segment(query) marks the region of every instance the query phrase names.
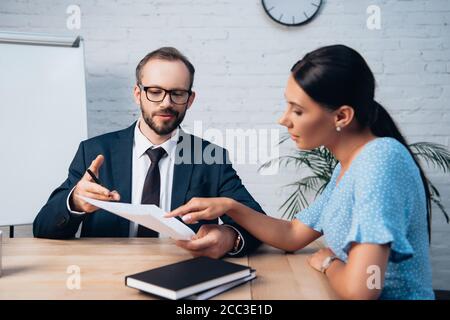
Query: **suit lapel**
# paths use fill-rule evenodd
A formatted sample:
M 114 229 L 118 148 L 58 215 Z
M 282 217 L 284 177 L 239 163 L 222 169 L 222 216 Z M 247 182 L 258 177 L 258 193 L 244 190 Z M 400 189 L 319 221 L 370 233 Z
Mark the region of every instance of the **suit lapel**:
M 186 195 L 188 189 L 190 184 L 193 167 L 193 157 L 192 146 L 193 140 L 191 135 L 186 133 L 180 128 L 180 137 L 177 144 L 176 151 L 173 179 L 172 189 L 171 210 L 176 208 L 185 203 Z
M 133 143 L 135 123 L 132 126 L 119 133 L 117 138 L 112 147 L 111 158 L 112 156 L 111 162 L 113 177 L 113 188 L 118 191 L 121 196 L 121 202 L 131 203 L 131 193 L 132 171 L 132 157 Z
M 121 197 L 120 202 L 131 203 L 132 163 L 133 143 L 136 121 L 132 126 L 122 131 L 118 132 L 116 140 L 113 143 L 111 153 L 111 168 L 112 172 L 113 188 L 118 191 Z M 123 218 L 117 217 L 120 222 L 120 232 L 123 236 L 128 237 L 129 231 L 129 221 Z

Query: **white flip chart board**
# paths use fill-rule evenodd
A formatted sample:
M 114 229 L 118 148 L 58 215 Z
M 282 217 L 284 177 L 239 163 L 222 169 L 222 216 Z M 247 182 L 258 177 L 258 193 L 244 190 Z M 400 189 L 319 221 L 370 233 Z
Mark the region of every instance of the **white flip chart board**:
M 53 189 L 60 185 L 67 176 L 67 170 L 80 142 L 87 138 L 86 94 L 83 40 L 79 37 L 59 37 L 44 35 L 0 32 L 0 225 L 16 225 L 32 223 L 40 208 L 44 205 Z

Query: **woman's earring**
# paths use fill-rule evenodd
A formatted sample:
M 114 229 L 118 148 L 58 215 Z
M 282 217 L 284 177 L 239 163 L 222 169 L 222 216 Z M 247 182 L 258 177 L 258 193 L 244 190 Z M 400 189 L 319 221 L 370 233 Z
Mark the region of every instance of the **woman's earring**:
M 341 127 L 339 126 L 337 126 L 336 129 L 337 132 L 341 132 Z

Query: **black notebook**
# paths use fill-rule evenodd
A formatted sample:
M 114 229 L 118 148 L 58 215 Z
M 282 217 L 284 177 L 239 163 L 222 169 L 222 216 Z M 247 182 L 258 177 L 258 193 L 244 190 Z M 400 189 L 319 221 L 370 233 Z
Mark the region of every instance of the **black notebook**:
M 125 284 L 130 287 L 169 299 L 176 300 L 195 294 L 250 275 L 251 268 L 222 260 L 205 257 L 199 257 L 153 269 L 125 277 Z
M 189 296 L 184 299 L 191 300 L 206 300 L 217 295 L 233 288 L 241 285 L 256 278 L 256 270 L 252 269 L 250 275 L 218 286 Z

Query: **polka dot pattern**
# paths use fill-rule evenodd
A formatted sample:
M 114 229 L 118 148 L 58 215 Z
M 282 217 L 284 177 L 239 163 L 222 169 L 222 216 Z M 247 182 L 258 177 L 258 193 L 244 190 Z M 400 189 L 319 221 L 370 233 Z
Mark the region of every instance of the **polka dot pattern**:
M 385 280 L 380 299 L 434 299 L 429 252 L 427 224 L 426 198 L 419 170 L 409 152 L 403 145 L 393 138 L 378 138 L 367 143 L 353 161 L 338 183 L 337 181 L 341 168 L 340 163 L 336 167 L 329 183 L 322 194 L 307 208 L 297 214 L 296 218 L 313 229 L 322 233 L 328 245 L 342 261 L 347 262 L 351 243 L 390 244 L 391 251 L 385 275 Z

